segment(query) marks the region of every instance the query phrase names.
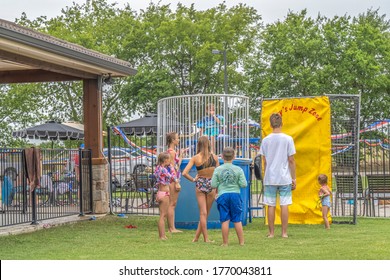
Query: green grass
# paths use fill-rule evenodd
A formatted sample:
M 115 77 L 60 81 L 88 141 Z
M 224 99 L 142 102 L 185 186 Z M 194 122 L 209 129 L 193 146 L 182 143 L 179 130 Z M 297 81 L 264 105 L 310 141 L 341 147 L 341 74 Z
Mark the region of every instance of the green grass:
M 0 259 L 5 260 L 153 260 L 171 260 L 175 259 L 186 260 L 253 260 L 257 259 L 276 260 L 390 260 L 390 219 L 370 218 L 359 218 L 357 225 L 341 224 L 333 224 L 330 230 L 325 230 L 322 225 L 289 225 L 289 239 L 280 238 L 280 225 L 276 229 L 276 237 L 272 239 L 266 238 L 267 227 L 264 223 L 264 219 L 256 218 L 253 222 L 244 227 L 246 246 L 239 246 L 234 229 L 229 230 L 230 247 L 220 247 L 221 241 L 221 230 L 209 230 L 210 239 L 215 239 L 215 243 L 207 244 L 203 242 L 191 243 L 195 230 L 186 230 L 182 233 L 172 235 L 168 234 L 169 240 L 160 242 L 157 235 L 157 217 L 130 216 L 126 219 L 110 215 L 93 221 L 86 221 L 49 228 L 26 234 L 5 236 L 0 237 Z M 128 224 L 136 225 L 136 229 L 124 228 Z

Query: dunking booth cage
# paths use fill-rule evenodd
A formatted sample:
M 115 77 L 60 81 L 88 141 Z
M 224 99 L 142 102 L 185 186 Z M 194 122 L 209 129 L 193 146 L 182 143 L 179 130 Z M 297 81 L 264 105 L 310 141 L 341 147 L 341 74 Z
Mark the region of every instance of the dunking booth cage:
M 212 151 L 219 156 L 220 163 L 222 163 L 221 155 L 223 148 L 229 146 L 234 148 L 236 152 L 236 158 L 232 163 L 242 168 L 248 182 L 248 186 L 241 189 L 241 196 L 243 203 L 243 212 L 242 221 L 245 226 L 247 222 L 250 190 L 251 161 L 250 157 L 249 118 L 249 98 L 244 96 L 234 95 L 226 95 L 204 94 L 200 95 L 188 95 L 165 98 L 158 101 L 157 150 L 157 154 L 167 149 L 166 134 L 173 131 L 178 133 L 180 140 L 178 150 L 182 151 L 183 159 L 180 168 L 182 170 L 186 167 L 190 158 L 196 154 L 196 148 L 198 139 L 206 129 L 212 146 Z M 182 187 L 176 207 L 175 218 L 176 227 L 188 229 L 196 229 L 199 221 L 199 213 L 194 189 L 195 184 L 182 177 L 181 183 Z M 208 228 L 220 228 L 220 223 L 216 203 L 214 203 L 210 212 L 208 219 Z M 209 112 L 214 109 L 215 117 L 219 119 L 219 123 L 211 122 L 211 128 L 208 122 L 212 117 Z M 196 172 L 195 166 L 190 170 L 189 174 L 195 178 Z

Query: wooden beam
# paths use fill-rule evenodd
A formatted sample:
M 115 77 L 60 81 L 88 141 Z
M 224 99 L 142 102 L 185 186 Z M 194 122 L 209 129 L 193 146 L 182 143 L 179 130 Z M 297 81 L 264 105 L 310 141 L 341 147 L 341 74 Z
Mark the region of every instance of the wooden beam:
M 100 84 L 99 79 L 91 80 L 83 80 L 83 89 L 84 93 L 83 96 L 84 118 L 84 127 L 85 147 L 92 150 L 92 158 L 97 159 L 104 158 L 102 154 L 103 147 L 103 143 L 102 114 L 102 93 Z
M 22 70 L 4 71 L 0 71 L 0 83 L 22 83 L 45 82 L 52 82 L 67 81 L 71 81 L 82 80 L 81 78 L 48 71 L 42 70 L 36 69 L 38 70 Z
M 74 77 L 77 77 L 81 79 L 97 79 L 98 75 L 80 70 L 75 69 L 56 64 L 50 63 L 50 61 L 44 61 L 37 59 L 32 58 L 9 52 L 0 49 L 0 58 L 6 60 L 20 64 L 24 64 L 33 68 L 45 70 L 49 72 L 59 73 L 62 74 Z

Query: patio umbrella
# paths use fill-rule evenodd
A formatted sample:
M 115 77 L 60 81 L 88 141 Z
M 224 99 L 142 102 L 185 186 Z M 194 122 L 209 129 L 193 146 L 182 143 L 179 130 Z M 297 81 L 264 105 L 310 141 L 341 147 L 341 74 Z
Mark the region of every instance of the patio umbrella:
M 77 122 L 71 121 L 67 121 L 69 122 L 64 122 L 61 124 L 68 126 L 78 129 L 82 131 L 84 131 L 84 124 L 82 124 Z M 107 132 L 105 131 L 103 131 L 102 134 L 103 136 L 107 136 Z
M 157 114 L 149 113 L 144 116 L 144 117 L 125 123 L 118 125 L 119 128 L 127 135 L 136 135 L 140 136 L 145 135 L 156 135 L 157 133 Z
M 15 137 L 34 139 L 45 140 L 80 140 L 84 139 L 84 131 L 70 126 L 66 125 L 53 121 L 48 121 L 46 123 L 31 127 L 20 130 L 15 131 L 11 134 Z
M 139 136 L 146 135 L 157 135 L 157 114 L 151 113 L 147 113 L 144 117 L 125 123 L 117 125 L 126 135 L 135 135 Z M 188 131 L 188 127 L 181 123 L 175 120 L 167 120 L 171 129 L 178 132 L 181 131 Z

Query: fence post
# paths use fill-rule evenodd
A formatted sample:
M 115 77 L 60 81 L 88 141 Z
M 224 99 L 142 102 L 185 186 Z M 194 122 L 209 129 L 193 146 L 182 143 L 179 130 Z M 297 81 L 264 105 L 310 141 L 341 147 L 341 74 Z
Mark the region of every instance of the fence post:
M 93 204 L 93 190 L 92 186 L 93 182 L 92 169 L 92 151 L 93 150 L 89 149 L 89 155 L 88 159 L 89 173 L 90 174 L 89 178 L 90 196 L 90 208 L 92 212 L 93 213 L 94 213 Z
M 31 203 L 32 207 L 32 223 L 30 224 L 34 225 L 38 224 L 37 219 L 37 210 L 36 197 L 36 193 L 37 187 L 35 187 L 33 191 L 31 193 L 32 199 Z
M 82 177 L 83 171 L 82 173 L 83 167 L 83 163 L 82 165 L 83 159 L 83 152 L 81 146 L 78 151 L 79 163 L 78 161 L 79 169 L 78 167 L 79 185 L 79 190 L 78 188 L 79 196 L 79 201 L 80 209 L 79 207 L 80 212 L 79 216 L 84 216 L 83 207 L 83 175 Z M 77 175 L 76 176 L 77 178 Z
M 109 204 L 110 214 L 113 214 L 113 209 L 112 211 L 113 206 L 112 189 L 112 176 L 111 157 L 111 130 L 110 126 L 107 126 L 107 137 L 108 155 L 108 165 L 109 163 L 108 169 L 109 173 L 108 177 L 109 187 Z

